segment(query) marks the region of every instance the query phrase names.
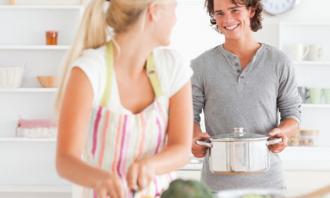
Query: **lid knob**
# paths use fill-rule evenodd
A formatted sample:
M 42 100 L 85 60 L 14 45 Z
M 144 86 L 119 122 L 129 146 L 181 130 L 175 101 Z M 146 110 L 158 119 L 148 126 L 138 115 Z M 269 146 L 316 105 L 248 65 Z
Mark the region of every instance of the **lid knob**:
M 243 136 L 245 134 L 244 129 L 243 127 L 236 127 L 238 128 L 234 128 L 234 134 L 237 136 Z

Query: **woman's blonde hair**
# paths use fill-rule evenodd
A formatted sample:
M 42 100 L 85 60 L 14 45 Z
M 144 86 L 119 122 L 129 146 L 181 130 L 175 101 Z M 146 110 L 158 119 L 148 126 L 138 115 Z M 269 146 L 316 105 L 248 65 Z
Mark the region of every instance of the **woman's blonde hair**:
M 108 1 L 104 0 L 91 0 L 86 7 L 82 20 L 75 39 L 71 48 L 68 53 L 63 65 L 62 78 L 59 85 L 59 89 L 56 101 L 56 109 L 59 110 L 62 100 L 69 75 L 71 70 L 70 65 L 80 56 L 85 49 L 94 48 L 98 48 L 104 45 L 108 40 L 109 36 L 111 36 L 109 29 L 110 26 L 114 34 L 121 33 L 127 31 L 129 27 L 135 23 L 150 3 L 161 1 L 167 1 L 165 0 L 110 0 L 110 5 L 104 12 L 104 7 Z

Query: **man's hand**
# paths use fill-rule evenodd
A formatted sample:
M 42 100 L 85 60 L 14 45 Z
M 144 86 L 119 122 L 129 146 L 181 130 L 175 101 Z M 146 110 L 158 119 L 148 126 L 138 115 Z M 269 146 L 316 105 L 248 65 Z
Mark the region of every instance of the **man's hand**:
M 281 138 L 282 140 L 282 142 L 276 144 L 270 145 L 268 147 L 270 151 L 274 153 L 278 153 L 284 150 L 288 145 L 288 138 L 286 134 L 279 128 L 273 128 L 269 133 L 270 138 L 268 139 Z
M 200 145 L 199 145 L 195 142 L 198 140 L 204 141 L 202 140 L 207 140 L 211 137 L 206 133 L 198 133 L 198 135 L 194 136 L 193 141 L 192 148 L 192 152 L 195 157 L 200 158 L 205 157 L 208 147 Z

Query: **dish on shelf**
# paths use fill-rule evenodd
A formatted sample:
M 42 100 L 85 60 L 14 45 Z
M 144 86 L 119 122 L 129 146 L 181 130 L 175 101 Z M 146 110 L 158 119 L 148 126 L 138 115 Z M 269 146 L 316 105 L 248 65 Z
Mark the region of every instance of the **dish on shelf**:
M 84 0 L 46 0 L 48 1 L 44 0 L 7 0 L 9 5 L 80 5 L 84 3 Z
M 0 88 L 3 89 L 13 88 L 17 88 L 21 87 L 21 85 L 23 77 L 23 71 L 24 71 L 23 67 L 0 67 Z
M 317 140 L 319 136 L 319 130 L 315 129 L 309 129 L 303 128 L 298 131 L 295 136 L 291 137 L 290 137 L 289 141 L 289 145 L 292 146 L 316 146 L 317 144 Z
M 40 84 L 43 88 L 55 88 L 56 86 L 56 77 L 54 76 L 37 76 L 37 78 Z
M 16 135 L 17 137 L 36 138 L 55 138 L 57 133 L 57 130 L 56 125 L 52 120 L 44 119 L 19 119 L 16 131 Z

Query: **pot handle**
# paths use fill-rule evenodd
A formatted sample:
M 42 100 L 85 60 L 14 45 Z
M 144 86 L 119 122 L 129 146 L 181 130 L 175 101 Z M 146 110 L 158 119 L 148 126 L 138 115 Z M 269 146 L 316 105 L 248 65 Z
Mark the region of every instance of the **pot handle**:
M 273 145 L 283 142 L 282 138 L 272 138 L 274 139 L 267 140 L 267 145 Z
M 196 144 L 210 148 L 212 147 L 212 143 L 208 140 L 205 141 L 201 140 L 196 140 Z

